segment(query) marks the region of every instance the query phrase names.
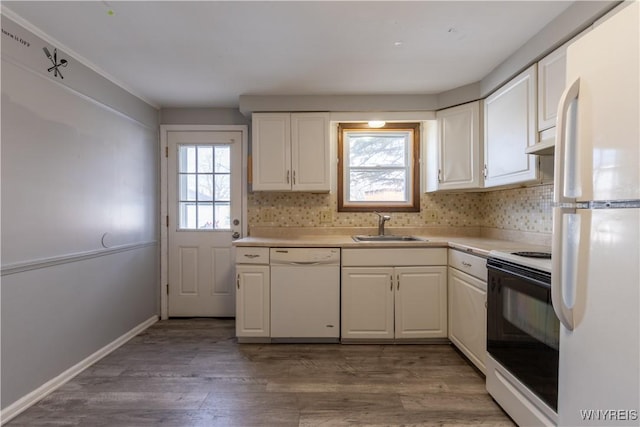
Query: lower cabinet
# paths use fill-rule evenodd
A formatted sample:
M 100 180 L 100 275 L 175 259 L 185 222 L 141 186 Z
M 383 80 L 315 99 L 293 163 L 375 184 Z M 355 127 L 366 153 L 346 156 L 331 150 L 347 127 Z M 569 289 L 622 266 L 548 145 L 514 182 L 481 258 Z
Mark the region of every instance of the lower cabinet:
M 487 286 L 486 281 L 477 277 L 482 277 L 482 271 L 486 272 L 486 261 L 482 258 L 452 250 L 450 250 L 450 264 L 458 268 L 449 267 L 448 274 L 448 295 L 449 339 L 459 350 L 463 352 L 474 365 L 484 373 L 486 373 L 485 361 L 486 357 L 486 325 L 487 321 L 486 306 L 486 293 Z M 470 274 L 457 269 L 467 269 Z
M 342 272 L 342 325 L 341 330 L 343 339 L 392 339 L 447 338 L 447 297 L 446 266 L 408 266 L 406 267 L 343 267 Z
M 239 338 L 244 337 L 263 337 L 268 338 L 270 335 L 270 267 L 267 265 L 236 265 L 236 334 Z

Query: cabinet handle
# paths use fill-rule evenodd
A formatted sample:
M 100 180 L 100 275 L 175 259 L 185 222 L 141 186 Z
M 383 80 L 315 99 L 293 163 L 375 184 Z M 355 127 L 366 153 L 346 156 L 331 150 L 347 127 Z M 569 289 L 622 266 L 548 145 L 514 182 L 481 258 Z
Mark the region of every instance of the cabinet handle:
M 294 186 L 296 183 L 296 172 L 294 169 L 293 173 L 293 177 L 292 182 Z
M 244 254 L 244 258 L 245 257 L 252 259 L 256 258 L 260 256 L 259 254 Z
M 393 275 L 390 275 L 390 291 L 393 291 Z
M 397 276 L 397 290 L 399 290 L 400 284 L 400 278 L 398 274 Z
M 488 169 L 486 164 L 484 164 L 483 173 L 484 178 L 486 178 L 488 174 Z
M 240 289 L 240 275 L 238 272 L 237 277 L 237 289 Z
M 470 267 L 473 265 L 467 262 L 463 261 L 462 261 L 462 265 L 466 267 Z
M 291 183 L 290 182 L 290 170 L 287 170 L 287 184 Z
M 441 169 L 438 169 L 438 182 L 441 183 L 442 181 L 442 174 Z

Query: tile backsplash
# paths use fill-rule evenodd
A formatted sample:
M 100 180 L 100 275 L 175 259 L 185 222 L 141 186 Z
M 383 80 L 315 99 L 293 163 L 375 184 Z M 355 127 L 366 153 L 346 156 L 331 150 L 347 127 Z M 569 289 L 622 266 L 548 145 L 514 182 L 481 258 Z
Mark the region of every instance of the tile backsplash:
M 389 227 L 422 227 L 427 226 L 450 227 L 482 227 L 538 233 L 551 233 L 551 204 L 553 192 L 553 184 L 531 187 L 502 190 L 482 193 L 430 193 L 421 195 L 421 213 L 393 213 Z M 337 199 L 335 194 L 253 192 L 248 194 L 248 213 L 249 227 L 348 227 L 371 227 L 377 225 L 377 218 L 371 213 L 337 212 Z

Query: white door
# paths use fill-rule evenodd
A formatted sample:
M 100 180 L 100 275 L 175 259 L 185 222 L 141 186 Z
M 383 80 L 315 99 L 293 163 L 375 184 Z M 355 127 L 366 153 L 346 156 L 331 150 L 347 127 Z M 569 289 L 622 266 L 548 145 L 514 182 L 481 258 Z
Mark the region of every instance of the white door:
M 241 222 L 242 197 L 241 184 L 242 162 L 242 133 L 237 131 L 169 131 L 167 135 L 168 151 L 168 275 L 169 281 L 168 316 L 235 316 L 234 258 L 232 240 L 239 237 L 242 229 Z

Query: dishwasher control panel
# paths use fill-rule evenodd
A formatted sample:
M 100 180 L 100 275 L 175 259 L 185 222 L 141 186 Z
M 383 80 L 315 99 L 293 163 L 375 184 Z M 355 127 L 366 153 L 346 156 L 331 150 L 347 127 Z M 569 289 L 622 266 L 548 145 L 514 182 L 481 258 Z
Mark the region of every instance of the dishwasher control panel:
M 301 264 L 305 263 L 324 264 L 340 264 L 340 248 L 270 248 L 270 264 Z

